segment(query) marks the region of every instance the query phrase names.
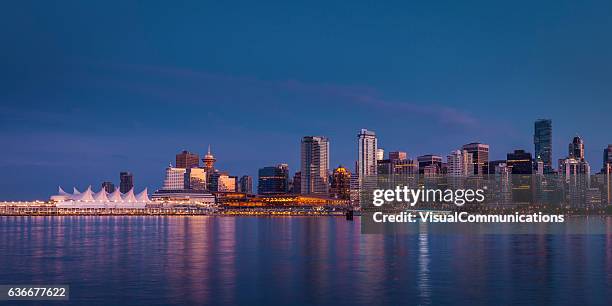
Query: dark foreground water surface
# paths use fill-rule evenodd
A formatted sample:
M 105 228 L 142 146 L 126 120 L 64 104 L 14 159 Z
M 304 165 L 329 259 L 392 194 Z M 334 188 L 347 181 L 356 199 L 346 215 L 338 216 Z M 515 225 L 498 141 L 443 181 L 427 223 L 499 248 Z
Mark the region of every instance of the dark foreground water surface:
M 612 304 L 612 233 L 595 235 L 361 235 L 359 218 L 351 222 L 338 217 L 196 217 L 0 217 L 0 284 L 70 284 L 70 303 L 96 305 L 167 305 L 171 304 L 228 305 L 404 305 L 451 304 L 608 305 Z M 58 301 L 43 304 L 66 304 Z

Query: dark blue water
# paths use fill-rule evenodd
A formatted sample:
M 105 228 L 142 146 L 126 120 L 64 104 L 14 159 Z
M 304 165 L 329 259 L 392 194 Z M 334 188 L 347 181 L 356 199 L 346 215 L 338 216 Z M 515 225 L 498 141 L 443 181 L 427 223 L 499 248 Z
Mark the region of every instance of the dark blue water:
M 388 236 L 360 234 L 360 219 L 352 222 L 335 217 L 0 217 L 0 284 L 70 284 L 70 304 L 119 305 L 167 305 L 171 304 L 228 305 L 377 305 L 504 304 L 544 305 L 551 304 L 576 305 L 612 304 L 612 233 L 605 235 L 409 235 Z M 67 302 L 45 302 L 44 304 L 63 304 Z

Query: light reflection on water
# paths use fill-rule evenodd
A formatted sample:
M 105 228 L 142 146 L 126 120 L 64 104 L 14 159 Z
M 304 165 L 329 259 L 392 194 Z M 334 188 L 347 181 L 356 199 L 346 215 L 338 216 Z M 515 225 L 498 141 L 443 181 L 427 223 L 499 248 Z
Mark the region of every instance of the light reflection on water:
M 410 304 L 433 305 L 453 303 L 466 305 L 503 303 L 532 304 L 610 304 L 612 293 L 612 234 L 594 235 L 430 235 L 425 225 L 417 235 L 360 235 L 360 220 L 350 221 L 334 217 L 198 217 L 0 217 L 0 284 L 71 284 L 71 301 L 98 304 L 160 305 L 194 303 L 198 304 L 299 305 Z

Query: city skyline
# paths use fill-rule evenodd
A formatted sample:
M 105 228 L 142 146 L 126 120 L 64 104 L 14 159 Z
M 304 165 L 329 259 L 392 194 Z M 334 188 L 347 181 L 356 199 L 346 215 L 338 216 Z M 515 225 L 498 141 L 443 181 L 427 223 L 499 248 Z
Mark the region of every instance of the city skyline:
M 186 160 L 191 160 L 191 165 L 207 177 L 213 173 L 230 177 L 235 179 L 235 192 L 241 192 L 243 177 L 249 177 L 250 190 L 255 186 L 256 194 L 268 194 L 267 190 L 262 193 L 260 187 L 262 171 L 269 171 L 273 169 L 284 169 L 285 175 L 285 184 L 293 183 L 290 179 L 303 168 L 291 169 L 290 165 L 282 162 L 274 166 L 269 165 L 258 168 L 256 176 L 251 176 L 249 171 L 244 171 L 240 173 L 231 173 L 215 168 L 214 163 L 218 160 L 212 155 L 210 143 L 207 148 L 207 153 L 202 157 L 203 164 L 199 167 L 198 153 L 183 149 L 175 155 L 176 164 L 190 165 Z M 418 158 L 439 158 L 441 162 L 446 165 L 450 176 L 460 175 L 459 176 L 479 175 L 483 173 L 475 173 L 485 165 L 480 165 L 474 157 L 478 155 L 479 148 L 485 148 L 484 160 L 488 172 L 489 162 L 500 161 L 489 157 L 489 145 L 478 142 L 471 142 L 450 150 L 448 154 L 428 154 L 413 156 L 404 151 L 387 151 L 383 157 L 387 162 L 392 154 L 405 154 L 404 159 L 412 160 L 416 162 Z M 303 163 L 305 150 L 312 151 L 311 145 L 304 148 L 305 143 L 322 142 L 322 147 L 316 149 L 316 154 L 320 154 L 323 159 L 320 161 L 321 165 L 327 165 L 325 180 L 313 184 L 324 184 L 317 188 L 327 190 L 315 192 L 325 195 L 332 189 L 330 177 L 333 175 L 335 166 L 330 165 L 329 160 L 332 151 L 330 139 L 324 136 L 303 136 L 301 144 L 301 158 Z M 552 162 L 553 171 L 560 171 L 555 165 L 561 166 L 561 162 L 568 158 L 576 158 L 576 160 L 584 160 L 588 162 L 585 152 L 585 142 L 581 136 L 574 136 L 569 143 L 565 156 Z M 172 162 L 166 169 L 166 178 L 171 181 L 163 180 L 160 185 L 152 185 L 161 189 L 182 189 L 183 183 L 183 177 L 185 173 L 191 173 L 189 168 L 178 167 L 172 168 Z M 356 147 L 355 171 L 359 166 L 359 159 L 361 158 L 364 145 L 364 135 L 371 137 L 373 144 L 369 154 L 373 156 L 376 155 L 377 137 L 375 131 L 361 128 L 357 136 Z M 133 173 L 128 171 L 120 171 L 117 187 L 123 194 L 135 186 Z M 520 151 L 532 156 L 533 162 L 530 167 L 538 167 L 536 155 L 532 152 L 536 152 L 539 144 L 535 140 L 532 149 L 517 148 L 507 153 L 507 157 Z M 603 150 L 604 154 L 601 162 L 606 163 L 608 154 L 612 155 L 612 144 L 608 144 Z M 534 136 L 539 132 L 538 123 L 544 120 L 548 122 L 548 128 L 552 130 L 549 119 L 536 119 L 534 127 Z M 102 188 L 106 189 L 114 185 L 114 180 L 101 181 Z M 292 193 L 286 184 L 282 189 L 270 193 Z M 589 173 L 594 174 L 599 172 L 596 165 Z M 88 188 L 97 184 L 93 183 L 80 186 Z M 467 159 L 460 157 L 462 152 L 469 155 Z M 176 177 L 168 175 L 168 171 L 177 173 Z M 206 186 L 194 189 L 209 190 Z M 257 178 L 260 182 L 254 186 L 253 181 L 257 182 Z M 143 188 L 150 188 L 151 186 L 139 186 Z M 464 161 L 455 161 L 459 157 Z M 456 163 L 465 163 L 458 167 Z M 347 164 L 338 164 L 339 168 Z M 470 170 L 464 170 L 467 164 Z M 323 168 L 314 172 L 323 172 Z M 277 174 L 264 174 L 268 176 Z M 418 166 L 417 162 L 417 169 L 423 169 Z M 321 153 L 317 150 L 323 150 Z M 171 186 L 167 184 L 175 184 Z M 460 174 L 455 172 L 465 173 Z
M 114 181 L 119 171 L 132 171 L 137 186 L 157 186 L 163 177 L 163 170 L 183 148 L 202 155 L 211 143 L 221 170 L 256 177 L 258 167 L 287 162 L 294 173 L 299 164 L 299 139 L 305 135 L 326 135 L 332 144 L 330 164 L 354 168 L 354 132 L 364 127 L 375 131 L 382 149 L 407 151 L 411 157 L 432 153 L 442 156 L 468 142 L 481 142 L 491 145 L 490 159 L 500 159 L 518 147 L 533 153 L 533 120 L 546 117 L 553 120 L 553 164 L 565 156 L 568 139 L 581 134 L 586 144 L 586 158 L 592 166 L 601 165 L 602 149 L 611 142 L 605 125 L 612 110 L 612 93 L 608 85 L 612 82 L 612 43 L 607 39 L 612 22 L 607 13 L 612 4 L 540 2 L 482 3 L 469 6 L 456 2 L 383 5 L 356 1 L 349 4 L 329 1 L 325 5 L 252 3 L 241 6 L 248 14 L 235 15 L 236 7 L 227 3 L 194 2 L 169 8 L 155 3 L 140 5 L 125 3 L 38 3 L 34 5 L 8 4 L 0 19 L 11 25 L 0 29 L 8 47 L 1 50 L 3 67 L 0 71 L 0 140 L 5 146 L 0 153 L 0 172 L 0 195 L 9 199 L 44 198 L 60 185 L 71 186 L 87 182 Z

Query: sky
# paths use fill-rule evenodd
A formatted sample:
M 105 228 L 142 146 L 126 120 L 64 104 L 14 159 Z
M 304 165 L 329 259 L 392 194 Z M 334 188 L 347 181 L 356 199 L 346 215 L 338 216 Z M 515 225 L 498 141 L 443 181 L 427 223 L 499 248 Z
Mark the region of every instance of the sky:
M 553 119 L 553 160 L 567 156 L 567 145 L 576 134 L 584 137 L 587 159 L 595 172 L 601 168 L 603 148 L 611 142 L 612 81 L 612 1 L 320 1 L 182 1 L 178 3 L 147 1 L 17 1 L 0 3 L 0 200 L 47 199 L 59 186 L 98 189 L 102 181 L 118 182 L 119 171 L 133 171 L 137 191 L 147 186 L 151 191 L 161 186 L 165 168 L 183 148 L 203 155 L 210 144 L 219 168 L 237 176 L 257 174 L 257 168 L 287 162 L 292 173 L 299 169 L 300 139 L 306 135 L 322 135 L 330 138 L 331 166 L 344 165 L 352 169 L 357 155 L 357 133 L 362 127 L 375 131 L 385 151 L 404 150 L 412 157 L 428 153 L 444 155 L 466 143 L 480 141 L 491 145 L 491 159 L 502 159 L 515 148 L 533 152 L 533 122 L 540 117 Z

